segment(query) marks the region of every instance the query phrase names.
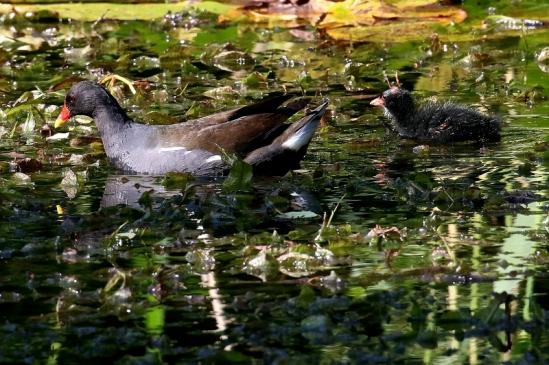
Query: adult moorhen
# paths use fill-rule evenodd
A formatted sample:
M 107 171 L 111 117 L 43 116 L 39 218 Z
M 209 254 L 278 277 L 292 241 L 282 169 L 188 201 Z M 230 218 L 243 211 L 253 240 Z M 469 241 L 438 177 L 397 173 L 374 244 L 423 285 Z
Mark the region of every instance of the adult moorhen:
M 469 107 L 448 102 L 441 102 L 429 101 L 417 107 L 410 92 L 400 87 L 391 87 L 379 97 L 371 101 L 371 105 L 383 107 L 387 116 L 392 120 L 397 132 L 401 137 L 416 140 L 427 143 L 444 143 L 468 141 L 482 142 L 494 142 L 500 140 L 501 122 L 497 117 L 483 114 Z
M 106 154 L 112 163 L 119 169 L 125 172 L 143 174 L 164 174 L 171 171 L 188 172 L 195 175 L 208 176 L 219 175 L 226 171 L 227 167 L 222 158 L 223 153 L 234 153 L 240 156 L 253 167 L 255 174 L 266 175 L 282 175 L 299 166 L 327 105 L 326 101 L 293 124 L 283 123 L 291 116 L 303 108 L 309 101 L 305 99 L 300 99 L 281 105 L 291 97 L 286 94 L 233 110 L 218 113 L 198 119 L 171 125 L 147 125 L 134 122 L 125 112 L 113 96 L 99 84 L 91 81 L 81 81 L 71 87 L 65 98 L 65 102 L 60 114 L 55 123 L 55 127 L 62 125 L 72 116 L 85 115 L 93 118 L 98 128 Z

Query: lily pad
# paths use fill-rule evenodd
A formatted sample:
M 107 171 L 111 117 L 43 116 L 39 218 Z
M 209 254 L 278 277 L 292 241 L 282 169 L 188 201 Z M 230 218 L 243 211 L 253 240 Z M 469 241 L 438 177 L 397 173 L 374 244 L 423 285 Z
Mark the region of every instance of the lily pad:
M 71 199 L 75 198 L 78 191 L 78 182 L 77 175 L 70 169 L 68 169 L 65 173 L 65 174 L 60 184 L 60 185 L 62 189 L 66 193 L 69 198 L 70 199 Z
M 67 133 L 57 133 L 53 135 L 46 138 L 46 140 L 51 141 L 56 141 L 68 139 L 69 135 L 69 132 L 65 132 Z
M 311 211 L 290 211 L 292 212 L 287 212 L 277 215 L 277 218 L 282 219 L 286 219 L 290 220 L 297 219 L 312 219 L 317 218 L 320 216 L 318 214 Z
M 265 22 L 272 26 L 295 27 L 303 23 L 309 23 L 325 31 L 327 35 L 336 40 L 345 41 L 357 41 L 382 42 L 389 39 L 393 42 L 401 42 L 413 39 L 420 39 L 432 33 L 434 25 L 443 24 L 451 24 L 463 22 L 468 15 L 465 11 L 457 7 L 441 6 L 439 1 L 429 0 L 409 0 L 390 3 L 378 0 L 346 0 L 338 2 L 323 0 L 305 2 L 298 4 L 291 3 L 265 2 L 257 6 L 243 7 L 235 9 L 223 15 L 221 19 L 240 19 L 244 18 L 256 22 Z
M 240 160 L 236 160 L 233 165 L 227 178 L 223 184 L 223 189 L 228 192 L 245 191 L 251 189 L 251 182 L 253 175 L 252 167 L 248 164 Z
M 66 3 L 44 4 L 0 4 L 0 13 L 8 13 L 11 11 L 15 11 L 19 13 L 25 13 L 29 11 L 39 12 L 44 11 L 51 11 L 59 14 L 59 18 L 68 18 L 76 20 L 89 21 L 95 21 L 102 18 L 107 19 L 130 20 L 148 20 L 161 18 L 169 11 L 176 12 L 187 7 L 191 7 L 201 10 L 219 14 L 225 13 L 235 7 L 233 5 L 210 1 L 197 2 L 185 1 L 171 3 L 154 3 L 132 4 L 110 3 Z

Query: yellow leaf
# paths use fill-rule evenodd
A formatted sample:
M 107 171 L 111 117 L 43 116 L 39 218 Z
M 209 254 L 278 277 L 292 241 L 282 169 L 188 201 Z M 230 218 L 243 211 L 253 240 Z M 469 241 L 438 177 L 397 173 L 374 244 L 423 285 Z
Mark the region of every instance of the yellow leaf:
M 407 41 L 413 39 L 420 39 L 431 34 L 433 25 L 457 23 L 464 21 L 467 16 L 466 12 L 459 8 L 440 5 L 439 0 L 417 0 L 395 1 L 391 2 L 387 0 L 346 0 L 339 2 L 324 0 L 312 0 L 302 5 L 296 5 L 292 3 L 266 2 L 259 6 L 236 8 L 223 15 L 223 20 L 247 19 L 248 21 L 265 23 L 269 26 L 295 27 L 300 24 L 307 23 L 314 25 L 322 29 L 331 37 L 337 40 L 348 41 L 384 41 L 390 39 L 394 41 Z
M 102 17 L 108 19 L 131 20 L 149 20 L 163 17 L 169 11 L 178 12 L 190 7 L 218 14 L 224 14 L 236 6 L 213 1 L 179 1 L 172 3 L 168 2 L 164 3 L 144 3 L 134 4 L 108 3 L 104 2 L 100 3 L 64 3 L 42 4 L 0 4 L 0 13 L 7 13 L 14 10 L 19 13 L 25 13 L 29 11 L 37 12 L 43 10 L 55 12 L 59 14 L 60 18 L 67 18 L 84 21 L 94 21 Z

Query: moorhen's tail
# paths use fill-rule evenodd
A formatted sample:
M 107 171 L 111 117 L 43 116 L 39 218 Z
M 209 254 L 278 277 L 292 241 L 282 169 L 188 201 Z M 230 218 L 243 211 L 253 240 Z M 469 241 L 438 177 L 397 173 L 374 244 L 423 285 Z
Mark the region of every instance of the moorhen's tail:
M 248 154 L 244 160 L 246 162 L 252 166 L 256 175 L 284 175 L 290 170 L 299 167 L 299 163 L 303 158 L 311 141 L 329 102 L 325 100 L 320 106 L 308 112 L 306 116 L 294 123 L 287 126 L 270 144 L 259 148 Z
M 310 102 L 310 98 L 300 98 L 288 102 L 286 105 L 278 107 L 275 111 L 270 111 L 273 113 L 284 116 L 280 123 L 267 132 L 260 135 L 255 139 L 250 141 L 242 152 L 245 155 L 254 151 L 255 150 L 272 144 L 275 139 L 284 134 L 286 130 L 295 124 L 288 124 L 283 122 L 307 106 Z

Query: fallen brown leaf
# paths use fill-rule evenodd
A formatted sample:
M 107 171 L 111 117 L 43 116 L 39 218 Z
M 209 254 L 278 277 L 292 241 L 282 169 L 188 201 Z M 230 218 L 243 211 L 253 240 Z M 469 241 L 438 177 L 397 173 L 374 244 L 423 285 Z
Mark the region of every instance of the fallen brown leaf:
M 39 161 L 33 158 L 24 158 L 24 159 L 16 161 L 17 166 L 19 171 L 25 173 L 29 173 L 37 171 L 41 169 L 43 164 Z

